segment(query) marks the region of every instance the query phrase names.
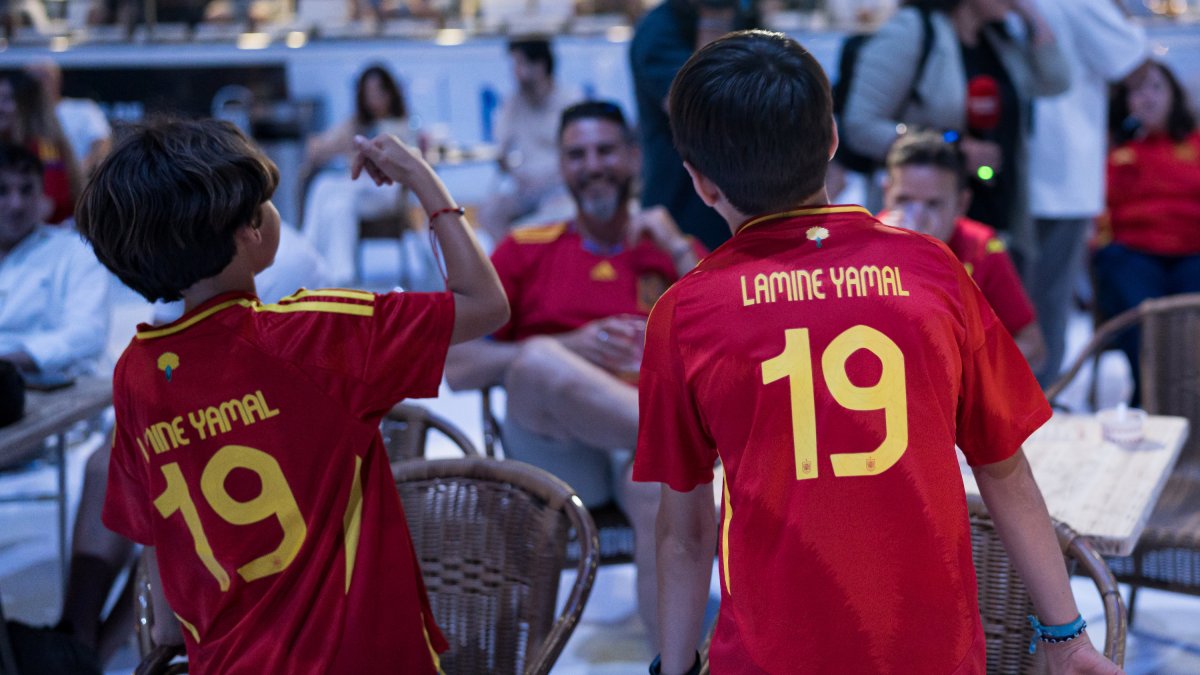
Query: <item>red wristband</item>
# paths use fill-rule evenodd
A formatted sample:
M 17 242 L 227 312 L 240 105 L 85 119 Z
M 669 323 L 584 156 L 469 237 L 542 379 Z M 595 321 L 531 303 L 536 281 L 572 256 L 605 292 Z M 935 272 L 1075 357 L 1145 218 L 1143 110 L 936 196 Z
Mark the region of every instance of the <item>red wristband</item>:
M 465 215 L 465 209 L 460 206 L 456 207 L 449 207 L 440 209 L 429 215 L 429 223 L 432 224 L 435 219 L 442 215 L 453 213 L 461 217 Z

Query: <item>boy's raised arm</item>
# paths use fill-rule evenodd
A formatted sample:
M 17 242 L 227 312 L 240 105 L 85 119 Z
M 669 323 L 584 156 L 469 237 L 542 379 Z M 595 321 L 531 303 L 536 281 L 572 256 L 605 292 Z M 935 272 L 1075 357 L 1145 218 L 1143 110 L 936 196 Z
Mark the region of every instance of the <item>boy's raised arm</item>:
M 1011 561 L 1028 588 L 1040 621 L 1046 625 L 1066 624 L 1074 620 L 1078 614 L 1060 548 L 1044 501 L 1035 481 L 1023 451 L 1019 451 L 1010 458 L 993 464 L 975 467 L 973 471 L 982 496 Z M 1076 639 L 1055 644 L 1039 642 L 1038 649 L 1045 650 L 1051 674 L 1074 673 L 1116 674 L 1122 671 L 1096 651 L 1085 633 Z
M 415 149 L 407 146 L 391 135 L 382 134 L 372 139 L 355 137 L 357 152 L 352 164 L 352 177 L 357 178 L 364 171 L 378 184 L 401 183 L 411 189 L 431 218 L 430 226 L 439 238 L 447 276 L 447 287 L 455 296 L 455 321 L 451 342 L 455 344 L 487 335 L 500 327 L 509 319 L 509 309 L 506 295 L 495 271 L 441 180 Z

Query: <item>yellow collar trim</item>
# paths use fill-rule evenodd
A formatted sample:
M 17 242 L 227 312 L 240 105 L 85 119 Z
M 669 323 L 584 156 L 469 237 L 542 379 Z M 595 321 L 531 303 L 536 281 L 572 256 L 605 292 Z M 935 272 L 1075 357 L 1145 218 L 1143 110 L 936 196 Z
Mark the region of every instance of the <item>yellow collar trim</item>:
M 871 217 L 870 211 L 860 206 L 854 205 L 847 205 L 843 206 L 826 206 L 810 207 L 756 217 L 746 222 L 740 226 L 735 234 L 739 234 L 750 227 L 771 221 L 803 216 L 836 214 L 845 213 L 860 213 Z

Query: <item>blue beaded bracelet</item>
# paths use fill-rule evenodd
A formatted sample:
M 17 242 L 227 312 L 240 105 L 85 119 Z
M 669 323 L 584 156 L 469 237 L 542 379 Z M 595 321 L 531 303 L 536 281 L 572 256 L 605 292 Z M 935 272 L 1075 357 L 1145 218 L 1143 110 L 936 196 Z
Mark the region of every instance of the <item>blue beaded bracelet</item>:
M 1044 625 L 1033 615 L 1027 615 L 1034 632 L 1029 649 L 1030 654 L 1035 653 L 1038 640 L 1052 644 L 1074 640 L 1082 635 L 1088 625 L 1080 615 L 1070 623 L 1055 625 Z

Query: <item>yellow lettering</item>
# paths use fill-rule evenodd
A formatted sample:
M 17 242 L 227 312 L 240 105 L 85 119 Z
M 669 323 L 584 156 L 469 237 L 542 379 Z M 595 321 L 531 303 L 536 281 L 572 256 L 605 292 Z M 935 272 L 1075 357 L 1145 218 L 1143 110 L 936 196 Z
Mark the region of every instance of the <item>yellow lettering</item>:
M 225 433 L 229 431 L 229 426 L 228 422 L 222 415 L 219 409 L 213 406 L 209 406 L 204 411 L 208 427 L 209 435 L 214 437 L 219 433 Z
M 829 271 L 831 279 L 835 286 L 837 298 L 843 298 L 843 285 L 845 281 L 845 273 L 843 268 L 831 268 Z
M 181 446 L 185 446 L 190 444 L 190 440 L 186 438 L 185 430 L 183 427 L 183 416 L 177 416 L 171 421 L 172 434 L 176 443 L 176 447 Z
M 773 302 L 777 293 L 785 293 L 787 301 L 794 301 L 796 297 L 794 284 L 790 275 L 783 272 L 776 272 L 769 275 L 769 282 Z
M 248 394 L 241 400 L 245 410 L 247 425 L 252 424 L 265 418 L 265 413 L 257 398 L 252 394 Z M 254 416 L 256 411 L 258 415 L 257 421 Z
M 196 430 L 200 437 L 200 440 L 205 440 L 207 436 L 205 428 L 205 424 L 203 411 L 198 411 L 195 413 L 189 411 L 187 415 L 189 424 Z
M 868 288 L 874 288 L 879 295 L 884 295 L 881 288 L 881 270 L 876 266 L 863 266 L 860 270 L 864 291 Z
M 865 293 L 861 281 L 858 270 L 852 267 L 845 269 L 846 291 L 848 297 L 864 297 Z
M 909 292 L 903 289 L 902 284 L 900 272 L 898 266 L 892 268 L 895 272 L 896 285 L 899 290 L 899 295 L 904 297 L 908 297 L 910 295 Z
M 767 276 L 763 274 L 757 274 L 754 281 L 755 289 L 755 298 L 758 303 L 762 303 L 771 302 Z
M 747 296 L 746 281 L 744 274 L 740 278 L 741 294 L 742 296 L 743 306 L 750 306 L 756 304 L 755 300 Z
M 149 455 L 143 442 L 142 438 L 135 438 L 138 447 L 146 462 L 149 463 Z
M 271 409 L 265 400 L 264 393 L 260 390 L 256 390 L 256 397 L 261 405 L 261 409 L 264 411 L 264 415 L 263 419 L 267 419 L 279 415 L 280 413 L 279 409 Z
M 819 299 L 826 299 L 826 294 L 822 288 L 823 282 L 821 278 L 823 271 L 819 269 L 812 271 L 810 285 L 813 296 Z
M 219 410 L 222 416 L 232 424 L 232 421 L 239 421 L 246 425 L 252 424 L 254 420 L 248 417 L 245 409 L 241 401 L 237 399 L 232 399 L 219 405 Z
M 896 281 L 893 268 L 888 267 L 884 267 L 881 276 L 881 292 L 886 295 L 897 295 Z

